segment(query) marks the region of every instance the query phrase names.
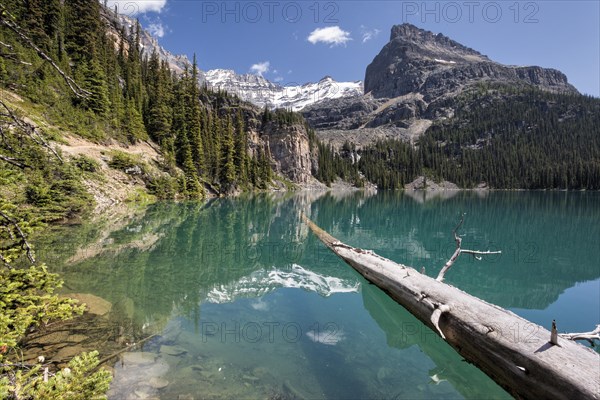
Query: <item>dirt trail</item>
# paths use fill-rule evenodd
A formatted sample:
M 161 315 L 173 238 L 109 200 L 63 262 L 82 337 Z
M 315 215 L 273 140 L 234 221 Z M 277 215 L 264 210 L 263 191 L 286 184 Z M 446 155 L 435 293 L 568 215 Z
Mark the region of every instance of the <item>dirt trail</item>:
M 98 214 L 112 211 L 127 200 L 135 197 L 136 193 L 145 188 L 143 181 L 138 177 L 125 174 L 108 166 L 111 151 L 119 151 L 137 156 L 151 166 L 161 161 L 161 156 L 150 143 L 142 142 L 128 146 L 112 141 L 107 144 L 98 144 L 66 133 L 63 138 L 66 143 L 54 143 L 68 159 L 83 155 L 95 160 L 100 165 L 102 178 L 86 178 L 83 182 L 87 189 L 94 197 L 96 204 L 94 212 Z

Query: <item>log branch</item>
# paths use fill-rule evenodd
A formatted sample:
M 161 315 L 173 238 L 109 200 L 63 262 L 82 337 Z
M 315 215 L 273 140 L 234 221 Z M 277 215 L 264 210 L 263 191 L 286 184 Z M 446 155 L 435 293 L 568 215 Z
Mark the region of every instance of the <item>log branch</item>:
M 10 50 L 13 50 L 14 49 L 12 45 L 5 43 L 2 41 L 0 41 L 0 46 L 2 46 Z
M 0 5 L 0 23 L 4 25 L 17 34 L 21 39 L 24 42 L 30 47 L 36 51 L 39 57 L 46 61 L 61 75 L 72 92 L 79 98 L 88 98 L 92 93 L 83 89 L 67 74 L 54 62 L 54 60 L 38 47 L 23 31 L 15 22 L 15 18 L 4 6 Z M 12 20 L 7 19 L 8 16 Z
M 10 263 L 1 255 L 3 254 L 0 254 L 0 262 L 6 266 L 7 268 L 12 269 L 12 267 Z
M 28 258 L 32 265 L 36 262 L 33 250 L 28 241 L 27 242 L 27 237 L 19 225 L 16 220 L 4 213 L 4 212 L 0 211 L 0 216 L 10 223 L 14 227 L 18 234 L 21 240 L 21 246 L 26 252 Z
M 29 166 L 25 164 L 14 158 L 2 155 L 1 153 L 0 156 L 0 160 L 4 161 L 17 167 L 23 169 L 28 168 Z
M 552 321 L 551 332 L 550 341 L 549 341 L 552 345 L 556 345 L 559 346 L 558 339 L 558 333 L 555 320 Z
M 19 64 L 28 66 L 32 66 L 32 64 L 28 62 L 23 61 L 18 58 L 16 53 L 6 53 L 0 52 L 0 57 L 10 60 Z
M 469 254 L 473 256 L 476 260 L 482 260 L 482 256 L 490 255 L 501 254 L 501 251 L 479 251 L 466 249 L 462 249 L 462 239 L 458 233 L 458 229 L 463 225 L 464 221 L 465 214 L 462 214 L 460 221 L 454 229 L 453 233 L 456 245 L 456 249 L 450 258 L 443 267 L 439 273 L 436 279 L 437 281 L 442 282 L 444 281 L 445 275 L 452 266 L 458 257 L 462 254 Z
M 8 112 L 7 116 L 10 117 L 16 126 L 20 128 L 24 132 L 37 144 L 45 148 L 49 151 L 58 159 L 60 163 L 64 163 L 64 160 L 62 158 L 50 144 L 46 142 L 42 135 L 38 132 L 38 128 L 32 124 L 25 121 L 17 116 L 10 107 L 1 100 L 0 101 L 0 105 Z
M 97 370 L 97 369 L 108 361 L 117 356 L 132 349 L 157 336 L 157 334 L 153 334 L 149 336 L 134 343 L 129 345 L 124 348 L 105 357 L 100 360 L 99 361 L 97 366 L 93 371 Z
M 583 340 L 588 341 L 593 347 L 596 341 L 600 341 L 600 325 L 597 325 L 595 329 L 591 332 L 575 333 L 567 333 L 559 334 L 559 336 L 565 339 L 574 341 Z

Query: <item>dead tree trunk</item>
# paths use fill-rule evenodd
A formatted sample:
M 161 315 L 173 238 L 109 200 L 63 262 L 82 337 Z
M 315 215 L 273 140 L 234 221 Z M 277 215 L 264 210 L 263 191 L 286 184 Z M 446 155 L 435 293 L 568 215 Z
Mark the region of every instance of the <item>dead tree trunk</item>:
M 469 362 L 475 365 L 516 398 L 531 399 L 600 399 L 600 355 L 590 349 L 569 340 L 557 338 L 558 345 L 550 344 L 551 332 L 518 316 L 511 312 L 470 295 L 457 288 L 424 275 L 412 268 L 394 262 L 367 251 L 343 244 L 303 216 L 306 223 L 326 246 L 368 280 L 383 290 L 396 301 L 437 333 Z

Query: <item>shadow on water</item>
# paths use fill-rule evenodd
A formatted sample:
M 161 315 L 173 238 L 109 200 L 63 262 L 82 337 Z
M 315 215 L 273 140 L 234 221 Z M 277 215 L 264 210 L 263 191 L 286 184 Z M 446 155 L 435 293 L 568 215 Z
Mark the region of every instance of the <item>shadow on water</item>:
M 431 378 L 430 384 L 436 385 L 447 380 L 464 398 L 472 399 L 493 398 L 508 398 L 512 397 L 492 381 L 482 372 L 468 363 L 445 342 L 441 338 L 395 302 L 380 289 L 372 285 L 363 285 L 362 294 L 364 306 L 371 316 L 385 333 L 388 346 L 399 349 L 405 349 L 416 346 L 434 362 L 435 366 L 428 371 Z

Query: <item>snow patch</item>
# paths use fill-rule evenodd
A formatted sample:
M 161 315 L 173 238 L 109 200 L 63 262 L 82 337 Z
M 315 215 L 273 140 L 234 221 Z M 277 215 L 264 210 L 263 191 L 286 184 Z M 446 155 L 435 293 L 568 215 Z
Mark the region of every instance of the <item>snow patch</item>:
M 454 61 L 449 61 L 441 59 L 435 59 L 433 60 L 439 63 L 446 64 L 456 64 L 456 62 Z

